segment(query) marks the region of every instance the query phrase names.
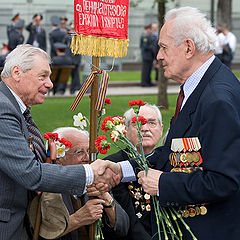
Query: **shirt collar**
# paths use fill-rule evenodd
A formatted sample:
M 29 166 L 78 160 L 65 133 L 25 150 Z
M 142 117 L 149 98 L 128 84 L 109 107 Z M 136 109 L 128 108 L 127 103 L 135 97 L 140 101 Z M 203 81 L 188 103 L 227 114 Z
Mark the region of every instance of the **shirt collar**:
M 186 81 L 183 86 L 184 96 L 183 102 L 181 108 L 182 109 L 187 100 L 193 92 L 201 80 L 203 76 L 215 58 L 215 56 L 213 55 L 189 77 Z
M 19 105 L 20 109 L 22 113 L 22 115 L 25 111 L 27 107 L 26 106 L 21 99 L 10 87 L 6 85 L 11 92 L 15 98 L 16 100 Z

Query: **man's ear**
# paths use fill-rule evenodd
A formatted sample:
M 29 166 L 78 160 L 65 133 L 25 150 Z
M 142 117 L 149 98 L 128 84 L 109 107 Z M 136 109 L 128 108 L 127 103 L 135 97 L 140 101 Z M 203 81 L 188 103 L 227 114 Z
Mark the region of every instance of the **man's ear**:
M 185 54 L 187 59 L 191 58 L 194 54 L 196 49 L 195 45 L 192 39 L 186 39 L 185 42 Z
M 18 83 L 20 81 L 22 72 L 21 68 L 18 66 L 14 66 L 11 71 L 11 75 Z

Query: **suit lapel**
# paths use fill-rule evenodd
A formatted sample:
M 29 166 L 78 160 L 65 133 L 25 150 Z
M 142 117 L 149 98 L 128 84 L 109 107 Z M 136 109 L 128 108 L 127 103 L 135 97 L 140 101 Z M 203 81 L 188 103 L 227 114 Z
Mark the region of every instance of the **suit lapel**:
M 198 85 L 188 99 L 183 108 L 179 114 L 175 124 L 171 123 L 170 133 L 172 137 L 176 138 L 185 136 L 186 133 L 191 126 L 192 125 L 191 116 L 196 110 L 199 100 L 203 92 L 207 85 L 221 66 L 221 62 L 216 57 L 202 78 Z
M 0 90 L 10 101 L 15 107 L 18 111 L 18 112 L 22 114 L 19 106 L 15 98 L 9 89 L 4 82 L 1 81 L 0 84 Z
M 9 89 L 3 81 L 1 81 L 0 84 L 0 90 L 9 100 L 14 106 L 19 113 L 20 117 L 21 117 L 22 123 L 23 133 L 27 141 L 28 137 L 29 139 L 29 134 L 27 128 L 25 120 L 22 113 L 20 109 L 20 107 L 15 98 Z

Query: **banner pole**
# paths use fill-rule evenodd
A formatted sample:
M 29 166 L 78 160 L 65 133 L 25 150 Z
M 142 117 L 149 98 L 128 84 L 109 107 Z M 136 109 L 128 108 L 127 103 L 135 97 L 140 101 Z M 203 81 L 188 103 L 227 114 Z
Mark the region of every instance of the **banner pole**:
M 96 154 L 95 141 L 97 137 L 97 130 L 98 114 L 97 110 L 95 108 L 96 103 L 98 94 L 98 88 L 99 76 L 96 74 L 94 78 L 94 80 L 91 86 L 91 94 L 90 113 L 90 137 L 89 142 L 90 160 L 91 162 L 96 160 Z M 100 64 L 100 57 L 96 57 L 92 56 L 92 72 L 95 71 L 99 70 Z M 95 240 L 95 223 L 94 223 L 90 225 L 89 230 L 89 239 L 91 240 Z

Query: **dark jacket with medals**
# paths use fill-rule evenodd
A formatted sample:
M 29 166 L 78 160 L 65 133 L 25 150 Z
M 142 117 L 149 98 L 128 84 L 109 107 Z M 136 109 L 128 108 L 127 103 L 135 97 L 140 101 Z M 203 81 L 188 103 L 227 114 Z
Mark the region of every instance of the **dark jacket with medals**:
M 240 163 L 239 159 L 240 153 L 240 84 L 238 80 L 230 70 L 216 58 L 215 58 L 198 85 L 190 96 L 179 114 L 175 124 L 171 121 L 170 128 L 166 142 L 164 146 L 156 149 L 154 154 L 149 159 L 156 169 L 161 169 L 165 172 L 160 176 L 159 187 L 159 202 L 162 207 L 176 207 L 176 209 L 186 206 L 206 203 L 207 213 L 184 219 L 198 239 L 215 240 L 213 239 L 223 240 L 228 239 L 235 240 L 239 239 L 240 233 L 239 225 L 240 217 L 240 209 L 238 205 L 240 201 Z M 172 139 L 179 138 L 198 137 L 201 144 L 200 152 L 202 157 L 202 169 L 191 173 L 176 172 L 172 173 L 167 172 L 172 168 L 168 157 L 171 152 L 171 145 Z M 180 226 L 183 232 L 183 239 L 188 240 L 193 239 L 181 224 Z M 136 166 L 135 162 L 131 162 L 133 166 Z M 152 226 L 156 229 L 156 223 Z
M 148 210 L 151 210 L 150 202 L 147 195 L 144 199 L 145 194 L 142 189 L 140 185 L 136 181 L 129 183 L 120 183 L 119 185 L 112 189 L 113 196 L 127 213 L 130 219 L 130 226 L 128 234 L 125 238 L 116 238 L 123 240 L 146 240 L 151 239 L 152 232 L 151 227 L 151 212 Z M 121 161 L 129 159 L 127 155 L 123 150 L 120 151 L 105 158 L 115 162 Z

